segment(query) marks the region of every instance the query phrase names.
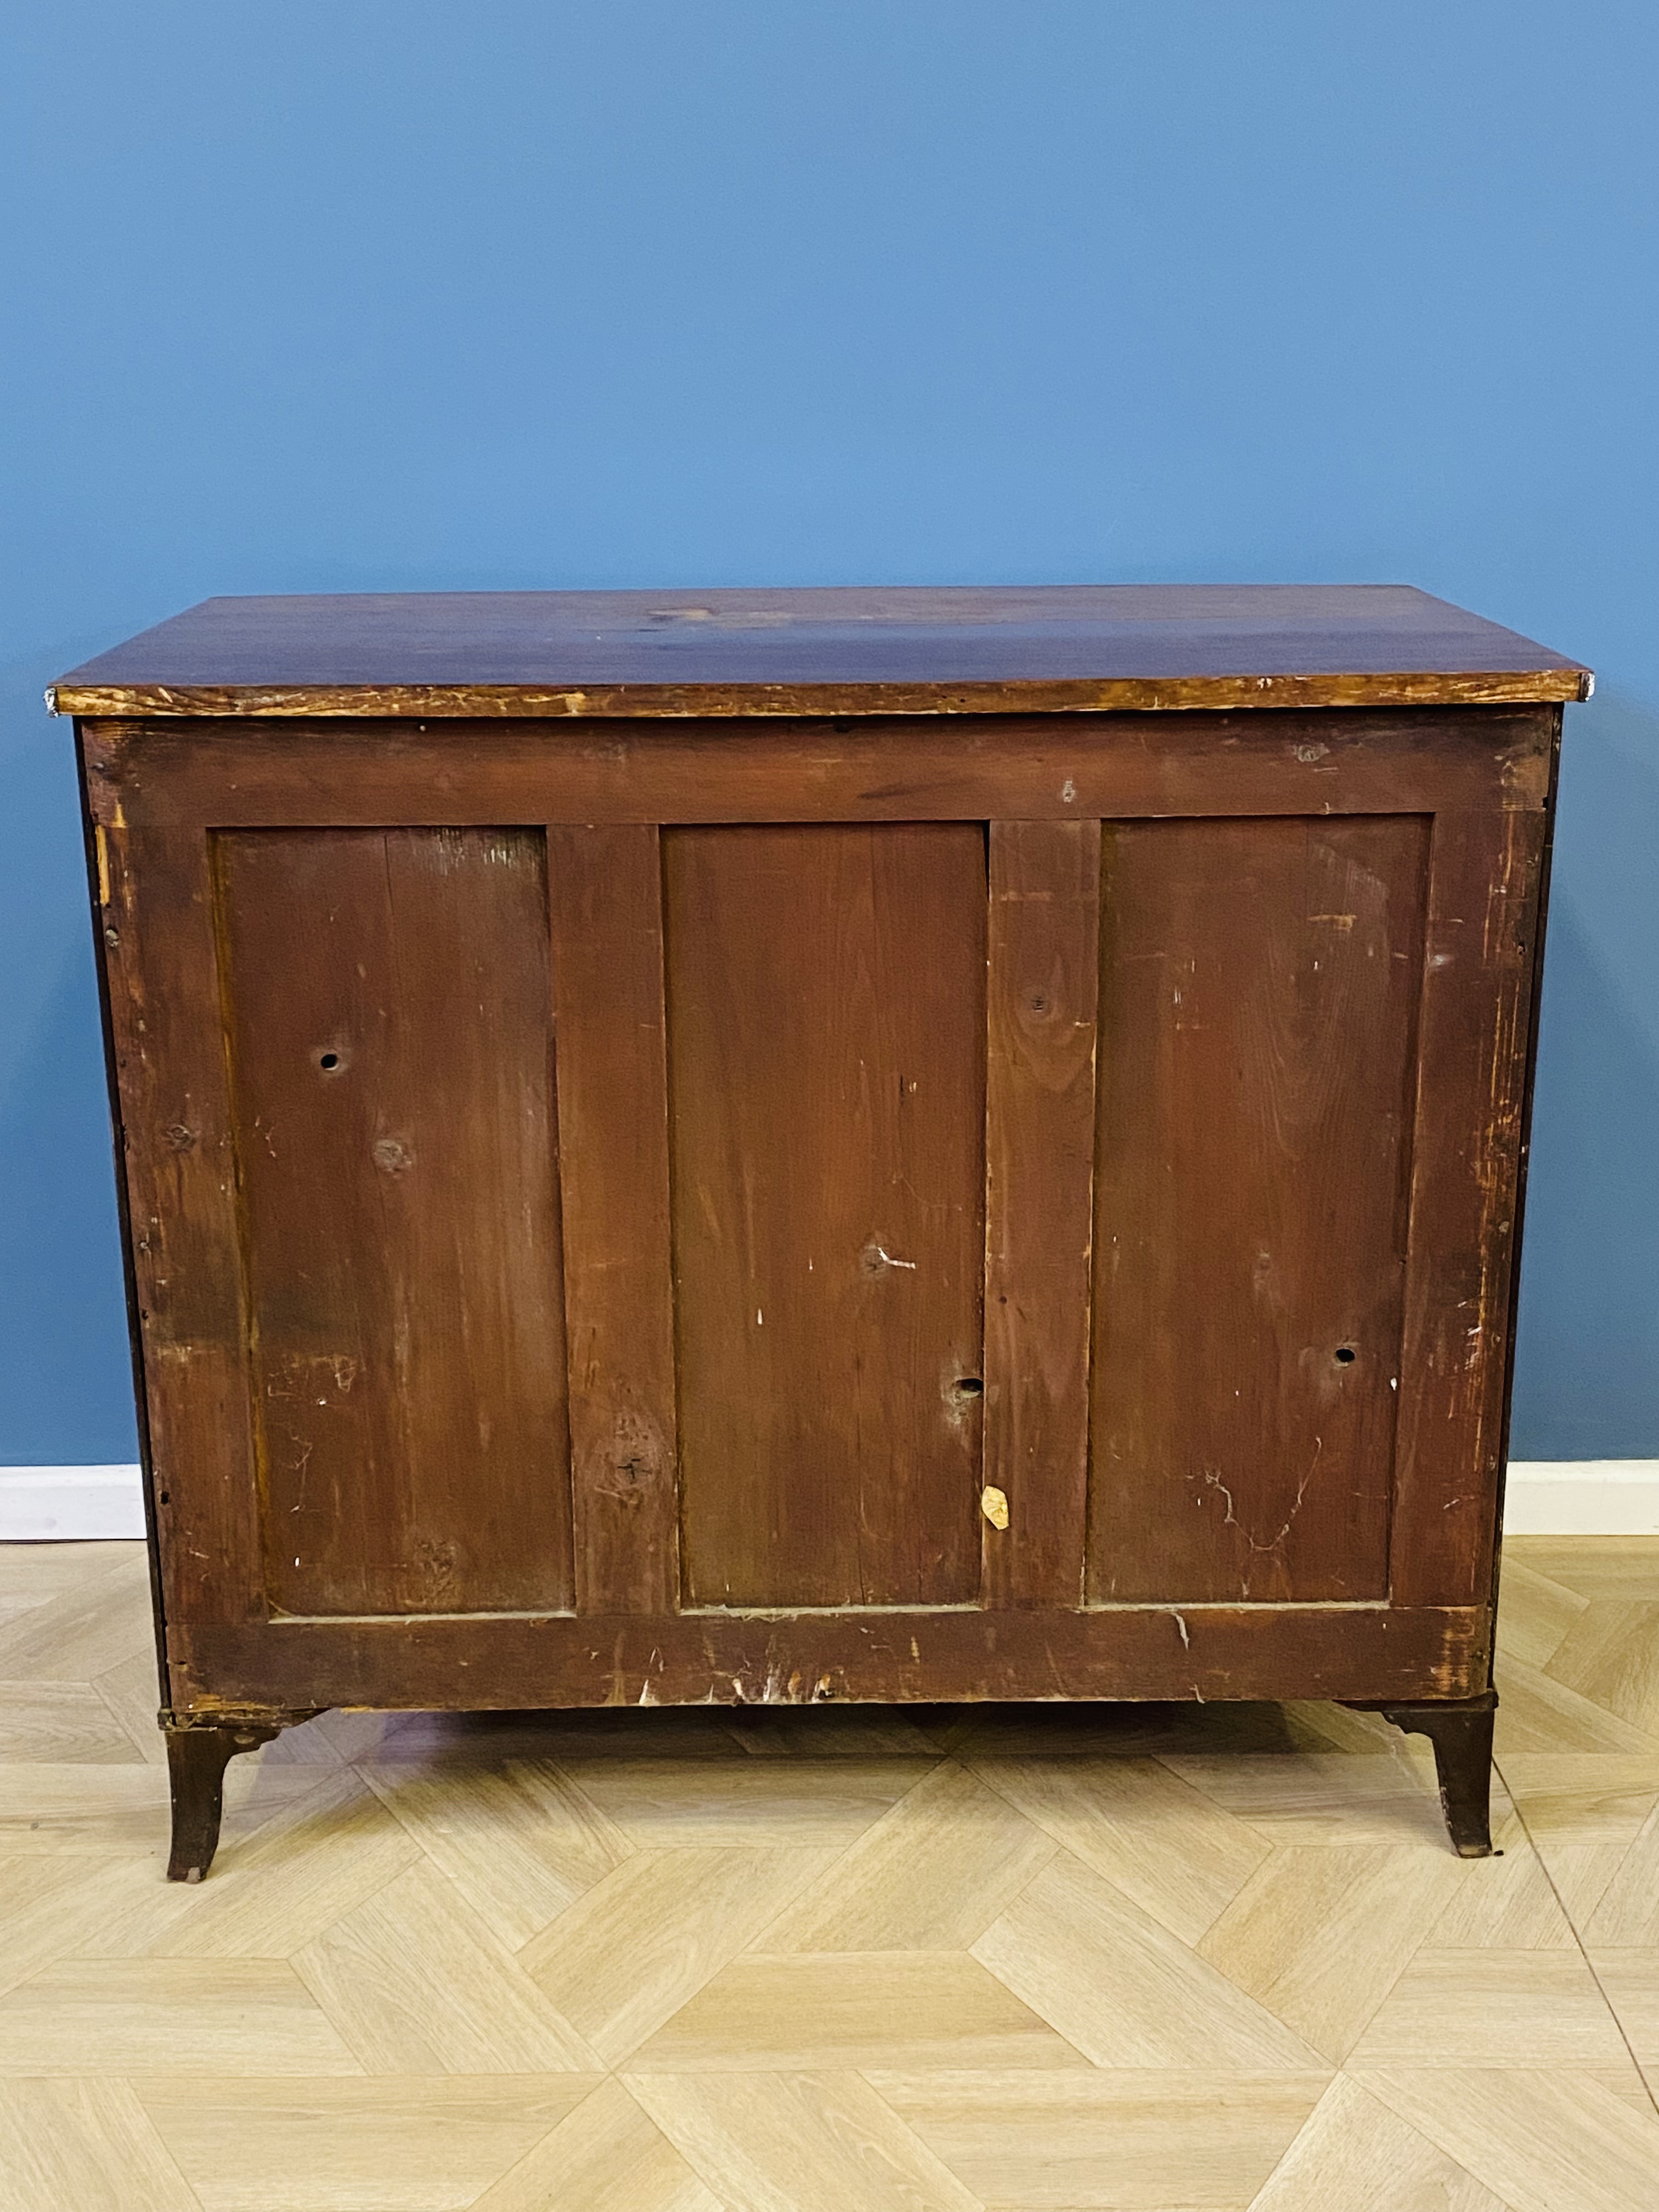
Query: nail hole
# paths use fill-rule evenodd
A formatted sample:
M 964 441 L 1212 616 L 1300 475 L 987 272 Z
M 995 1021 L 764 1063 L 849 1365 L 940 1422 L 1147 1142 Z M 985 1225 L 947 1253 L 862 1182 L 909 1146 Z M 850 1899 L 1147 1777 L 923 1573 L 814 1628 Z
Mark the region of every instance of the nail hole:
M 340 1065 L 340 1055 L 336 1051 L 327 1050 L 319 1054 L 318 1066 L 325 1072 L 334 1072 Z
M 159 1493 L 159 1503 L 163 1505 L 170 1504 L 170 1494 L 167 1491 L 164 1490 Z
M 972 1397 L 982 1395 L 984 1386 L 981 1379 L 976 1376 L 968 1376 L 958 1379 L 955 1386 L 957 1393 L 960 1395 Z
M 1334 1357 L 1338 1364 L 1352 1364 L 1358 1357 L 1355 1351 L 1352 1346 L 1343 1346 L 1336 1350 Z

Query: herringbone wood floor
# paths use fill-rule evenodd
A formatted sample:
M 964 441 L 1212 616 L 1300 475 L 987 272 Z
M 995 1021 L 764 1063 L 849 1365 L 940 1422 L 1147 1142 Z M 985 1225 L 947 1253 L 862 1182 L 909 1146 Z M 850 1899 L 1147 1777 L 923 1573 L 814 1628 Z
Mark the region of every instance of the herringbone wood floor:
M 232 1765 L 222 1856 L 201 1888 L 163 1883 L 166 1815 L 142 1552 L 133 1546 L 16 1547 L 0 1553 L 0 2203 L 9 2212 L 1640 2212 L 1659 2196 L 1659 1543 L 1531 1540 L 1511 1545 L 1505 1574 L 1499 1859 L 1460 1863 L 1443 1841 L 1425 1746 L 1336 1708 L 665 1711 L 489 1722 L 331 1715 Z

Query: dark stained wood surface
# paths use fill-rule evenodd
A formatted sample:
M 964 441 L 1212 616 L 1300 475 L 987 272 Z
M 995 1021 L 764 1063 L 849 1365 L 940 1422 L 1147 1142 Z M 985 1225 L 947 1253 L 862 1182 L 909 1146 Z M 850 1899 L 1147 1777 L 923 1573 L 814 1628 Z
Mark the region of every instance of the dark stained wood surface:
M 1552 701 L 1588 696 L 1589 672 L 1546 647 L 1406 586 L 1063 586 L 264 597 L 212 599 L 74 670 L 54 687 L 58 710 L 82 714 L 675 715 L 993 712 Z
M 1007 1528 L 984 1527 L 982 1599 L 988 1605 L 1060 1607 L 1081 1602 L 1088 1470 L 1091 1191 L 1094 1163 L 1096 1015 L 1099 963 L 1100 823 L 1092 822 L 993 822 L 989 828 L 989 884 L 984 1480 L 1007 1500 Z
M 687 1601 L 708 1606 L 845 1606 L 945 1603 L 972 1599 L 979 1585 L 983 1242 L 987 860 L 978 825 L 680 829 L 665 833 L 665 869 L 682 1483 Z
M 266 1614 L 255 1449 L 246 1371 L 234 1141 L 223 1034 L 210 843 L 202 830 L 135 830 L 114 823 L 98 825 L 105 901 L 94 919 L 110 994 L 151 1459 L 151 1482 L 165 1612 L 169 1620 L 258 1620 Z
M 309 1703 L 431 1710 L 704 1703 L 784 1705 L 851 1699 L 1248 1698 L 1466 1697 L 1489 1686 L 1489 1608 L 1169 1606 L 1007 1613 L 974 1607 L 763 1614 L 714 1608 L 657 1621 L 635 1614 L 579 1620 L 513 1616 L 392 1622 L 185 1626 L 171 1643 L 179 1709 L 208 1720 L 220 1706 L 290 1708 Z
M 1542 813 L 1503 817 L 1448 810 L 1435 817 L 1426 928 L 1428 973 L 1419 1050 L 1396 1495 L 1391 1551 L 1393 1589 L 1402 1602 L 1421 1601 L 1423 1595 L 1490 1590 L 1501 1491 L 1522 1139 L 1528 1090 L 1538 903 L 1546 824 Z
M 1509 1293 L 1499 1351 L 1502 1370 L 1495 1507 L 1491 1527 L 1483 1526 L 1473 1549 L 1477 1555 L 1491 1543 L 1486 1580 L 1480 1594 L 1495 1606 L 1498 1596 L 1504 1522 L 1513 1412 L 1513 1390 L 1521 1287 L 1520 1252 L 1528 1187 L 1535 1095 L 1535 1075 L 1544 979 L 1544 951 L 1552 888 L 1553 845 L 1564 709 L 1556 708 L 1549 787 L 1540 823 L 1534 897 L 1517 933 L 1517 949 L 1522 950 L 1527 973 L 1523 1059 L 1520 1079 L 1522 1108 L 1513 1173 L 1514 1210 L 1509 1253 Z
M 575 723 L 553 732 L 534 723 L 302 723 L 252 726 L 224 720 L 83 723 L 93 805 L 100 820 L 149 823 L 304 826 L 315 820 L 321 793 L 331 822 L 371 828 L 391 821 L 443 826 L 532 821 L 602 823 L 1125 818 L 1142 816 L 1366 813 L 1458 807 L 1542 808 L 1548 786 L 1556 708 L 1534 707 L 1248 714 L 974 717 L 956 721 Z
M 114 897 L 113 842 L 105 824 L 94 819 L 90 799 L 84 732 L 77 731 L 77 782 L 81 807 L 85 875 L 94 936 L 94 966 L 99 1006 L 127 1329 L 154 1636 L 158 1707 L 164 1707 L 168 1695 L 163 1577 L 150 1419 L 145 1382 L 143 1325 L 138 1294 L 125 1105 L 112 986 L 119 931 L 110 911 Z
M 659 848 L 654 824 L 552 826 L 547 831 L 559 1097 L 579 1609 L 584 1613 L 668 1614 L 679 1602 L 676 1401 L 670 1245 L 668 1123 Z
M 1424 1735 L 1432 1741 L 1441 1802 L 1452 1845 L 1462 1858 L 1492 1856 L 1490 1796 L 1498 1693 L 1492 1690 L 1458 1703 L 1385 1704 L 1381 1709 L 1388 1720 L 1404 1733 Z
M 223 963 L 250 1311 L 252 1382 L 261 1439 L 266 1587 L 280 1612 L 318 1615 L 568 1607 L 572 1595 L 571 1519 L 544 857 L 539 830 L 329 830 L 228 832 L 216 839 Z
M 1428 840 L 1424 817 L 1108 825 L 1103 874 L 1090 1594 L 1103 1600 L 1351 1600 L 1385 1595 L 1407 1226 L 1407 1188 Z
M 826 628 L 721 602 L 612 644 L 636 658 L 622 688 L 434 685 L 429 662 L 389 686 L 287 692 L 266 722 L 242 688 L 216 714 L 93 718 L 80 726 L 120 1104 L 167 1626 L 167 1698 L 200 1723 L 341 1703 L 470 1706 L 876 1697 L 1478 1698 L 1486 1689 L 1521 1164 L 1538 958 L 1538 886 L 1565 672 L 1549 654 L 1474 674 L 1383 650 L 1309 669 L 1338 606 L 1330 594 L 1138 596 L 1103 627 L 1039 593 L 1018 621 L 967 596 L 880 596 L 840 696 L 846 598 Z M 361 1200 L 352 1145 L 322 1129 L 292 1190 L 270 1108 L 332 982 L 418 1015 L 398 1066 L 441 1127 L 409 1147 L 419 1168 L 457 1136 L 453 1185 L 399 1244 Z M 283 1582 L 275 1531 L 304 1498 L 298 1425 L 283 1459 L 273 1358 L 322 1356 L 364 1301 L 397 1362 L 392 1264 L 433 1314 L 489 1285 L 500 1340 L 474 1376 L 451 1340 L 378 1431 L 336 1448 L 317 1579 Z M 433 902 L 395 948 L 328 854 L 461 852 L 468 921 Z M 1338 595 L 1371 641 L 1474 633 L 1417 594 Z M 501 1382 L 523 1445 L 483 1482 L 464 1427 Z M 1103 638 L 1190 653 L 1179 678 L 1075 673 Z M 1282 620 L 1271 684 L 1216 669 L 1269 611 Z M 296 1293 L 333 1236 L 338 1305 L 319 1315 Z M 814 692 L 755 672 L 810 647 Z M 953 653 L 889 714 L 921 648 Z M 1534 703 L 1458 705 L 1490 678 Z M 363 975 L 314 947 L 339 926 Z M 540 652 L 535 599 L 506 628 Z M 1201 714 L 1086 709 L 1231 702 Z M 1017 636 L 1036 659 L 986 675 Z M 550 1461 L 565 1488 L 522 1486 Z

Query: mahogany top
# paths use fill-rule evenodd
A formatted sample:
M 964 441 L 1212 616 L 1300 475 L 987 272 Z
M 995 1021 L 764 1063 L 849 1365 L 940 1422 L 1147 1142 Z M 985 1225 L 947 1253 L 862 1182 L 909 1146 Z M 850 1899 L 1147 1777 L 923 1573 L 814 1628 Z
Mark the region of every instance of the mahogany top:
M 1407 586 L 1070 586 L 264 596 L 210 599 L 69 672 L 46 696 L 54 711 L 85 715 L 698 716 L 726 714 L 823 715 L 1528 702 L 1588 698 L 1590 672 L 1522 636 Z

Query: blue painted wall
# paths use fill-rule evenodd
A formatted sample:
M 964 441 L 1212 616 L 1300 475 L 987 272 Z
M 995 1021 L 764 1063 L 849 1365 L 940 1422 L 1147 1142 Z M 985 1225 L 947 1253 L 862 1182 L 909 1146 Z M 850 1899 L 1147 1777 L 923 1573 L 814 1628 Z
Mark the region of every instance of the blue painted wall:
M 0 191 L 9 213 L 0 800 L 0 1463 L 125 1458 L 133 1449 L 97 1032 L 67 730 L 44 717 L 40 686 L 69 664 L 208 593 L 324 589 L 896 580 L 1413 580 L 1595 663 L 1598 697 L 1569 718 L 1525 1280 L 1516 1449 L 1528 1457 L 1659 1454 L 1659 11 L 1650 0 L 288 0 L 276 9 L 235 0 L 55 0 L 16 12 L 0 72 Z

